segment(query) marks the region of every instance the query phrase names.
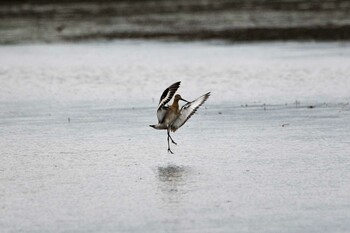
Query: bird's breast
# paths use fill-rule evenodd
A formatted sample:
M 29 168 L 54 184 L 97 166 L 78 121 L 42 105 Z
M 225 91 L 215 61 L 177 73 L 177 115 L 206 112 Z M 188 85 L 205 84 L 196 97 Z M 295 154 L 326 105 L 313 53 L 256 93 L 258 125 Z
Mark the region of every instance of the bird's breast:
M 176 120 L 179 114 L 178 115 L 178 111 L 176 111 L 177 109 L 172 108 L 168 108 L 170 109 L 168 110 L 164 120 L 167 125 L 169 125 Z

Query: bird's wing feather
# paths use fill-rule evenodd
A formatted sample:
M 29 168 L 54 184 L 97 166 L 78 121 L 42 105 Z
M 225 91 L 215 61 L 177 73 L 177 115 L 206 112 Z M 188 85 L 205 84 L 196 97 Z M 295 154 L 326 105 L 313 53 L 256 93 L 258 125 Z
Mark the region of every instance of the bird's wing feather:
M 184 124 L 197 110 L 209 97 L 210 96 L 210 92 L 209 92 L 204 95 L 191 102 L 186 104 L 181 108 L 179 117 L 171 124 L 171 130 L 174 132 Z
M 167 106 L 162 106 L 164 107 L 159 108 L 157 112 L 158 123 L 160 124 L 163 123 L 166 113 L 169 107 Z
M 157 112 L 170 101 L 179 87 L 181 82 L 180 81 L 175 83 L 170 86 L 165 90 L 164 91 L 160 98 L 160 100 L 157 108 Z

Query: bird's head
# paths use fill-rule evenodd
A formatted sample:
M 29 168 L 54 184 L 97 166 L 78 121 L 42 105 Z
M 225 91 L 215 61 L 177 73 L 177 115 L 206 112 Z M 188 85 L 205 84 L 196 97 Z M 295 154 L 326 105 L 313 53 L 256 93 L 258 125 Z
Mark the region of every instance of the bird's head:
M 175 101 L 177 101 L 181 100 L 186 102 L 188 103 L 190 102 L 186 100 L 181 97 L 181 95 L 177 94 L 176 94 L 174 98 Z

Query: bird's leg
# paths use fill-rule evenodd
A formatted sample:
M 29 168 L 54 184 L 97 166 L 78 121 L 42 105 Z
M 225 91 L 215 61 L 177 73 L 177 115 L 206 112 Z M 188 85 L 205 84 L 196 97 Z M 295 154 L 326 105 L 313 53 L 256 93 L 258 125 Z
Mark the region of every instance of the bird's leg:
M 168 135 L 167 139 L 168 145 L 168 154 L 170 152 L 172 155 L 173 153 L 170 148 L 169 138 L 171 138 L 168 130 Z
M 169 129 L 167 130 L 168 136 L 171 140 L 173 144 L 177 145 L 177 144 L 172 138 L 170 135 L 170 133 Z

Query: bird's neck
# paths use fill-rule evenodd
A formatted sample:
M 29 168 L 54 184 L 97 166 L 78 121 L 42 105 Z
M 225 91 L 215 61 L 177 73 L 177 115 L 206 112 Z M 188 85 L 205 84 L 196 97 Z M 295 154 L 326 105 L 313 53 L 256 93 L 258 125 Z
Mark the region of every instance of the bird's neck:
M 178 110 L 179 108 L 179 102 L 178 104 L 179 100 L 175 99 L 174 100 L 174 101 L 172 105 L 172 108 Z

